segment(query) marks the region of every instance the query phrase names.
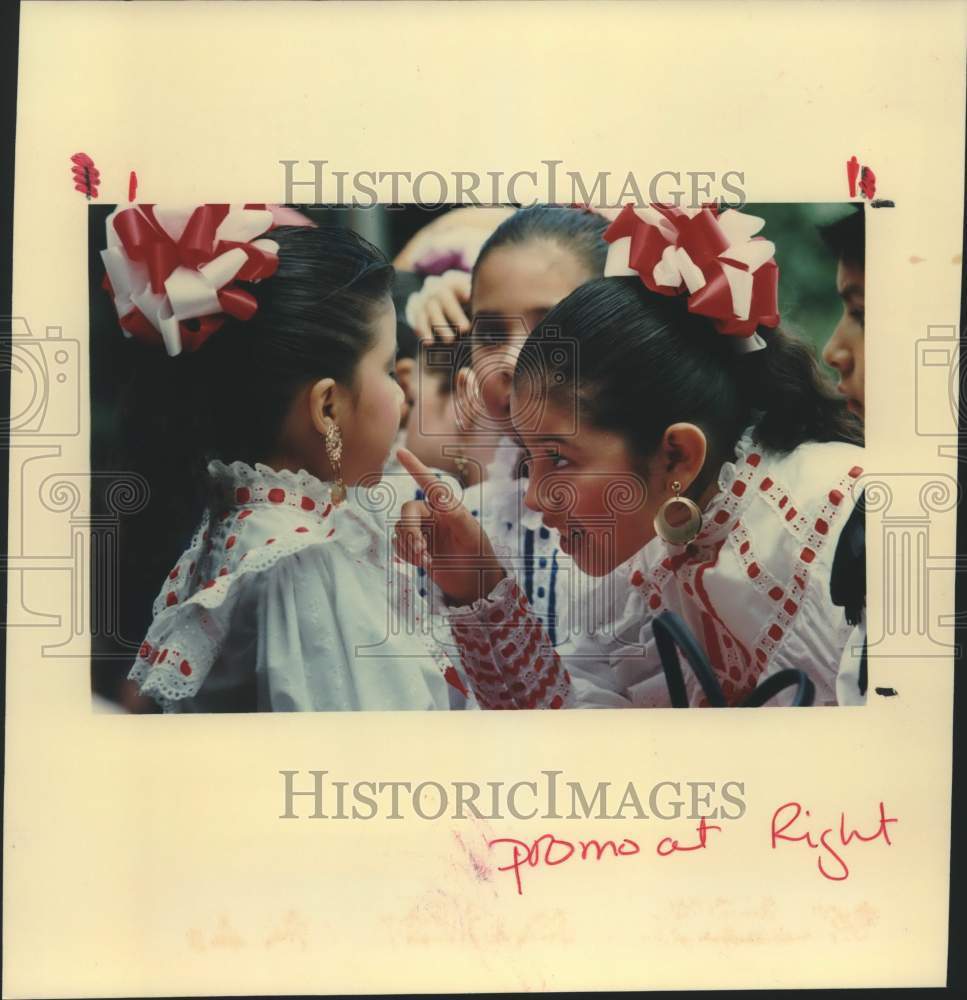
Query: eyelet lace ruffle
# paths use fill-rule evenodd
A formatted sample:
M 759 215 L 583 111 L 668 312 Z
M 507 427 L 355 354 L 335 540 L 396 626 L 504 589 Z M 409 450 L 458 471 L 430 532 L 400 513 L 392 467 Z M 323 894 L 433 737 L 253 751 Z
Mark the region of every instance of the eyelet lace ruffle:
M 247 580 L 284 560 L 314 547 L 338 544 L 356 563 L 386 569 L 388 557 L 384 527 L 351 490 L 346 502 L 336 507 L 331 501 L 331 487 L 306 471 L 275 470 L 262 464 L 213 462 L 208 467 L 211 483 L 210 504 L 184 554 L 170 572 L 153 606 L 154 618 L 128 677 L 140 684 L 141 693 L 152 697 L 168 712 L 181 700 L 193 697 L 201 689 L 226 640 L 233 613 Z M 419 613 L 411 581 L 405 573 L 396 571 L 391 590 L 407 620 Z M 424 637 L 425 649 L 452 685 L 455 679 L 451 661 L 432 637 Z

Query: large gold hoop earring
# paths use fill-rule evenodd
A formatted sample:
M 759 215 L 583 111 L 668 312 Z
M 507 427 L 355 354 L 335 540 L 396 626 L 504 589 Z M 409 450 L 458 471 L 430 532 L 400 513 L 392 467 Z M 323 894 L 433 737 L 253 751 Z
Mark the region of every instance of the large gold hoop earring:
M 331 489 L 331 496 L 332 502 L 336 507 L 345 500 L 347 495 L 346 486 L 342 479 L 341 462 L 343 444 L 339 428 L 335 421 L 330 421 L 325 431 L 325 444 L 328 460 L 332 469 L 333 485 Z
M 675 481 L 670 485 L 675 495 L 669 498 L 661 505 L 654 519 L 655 530 L 662 539 L 671 544 L 686 544 L 692 541 L 700 532 L 702 525 L 702 516 L 700 508 L 689 498 L 680 496 L 681 482 Z

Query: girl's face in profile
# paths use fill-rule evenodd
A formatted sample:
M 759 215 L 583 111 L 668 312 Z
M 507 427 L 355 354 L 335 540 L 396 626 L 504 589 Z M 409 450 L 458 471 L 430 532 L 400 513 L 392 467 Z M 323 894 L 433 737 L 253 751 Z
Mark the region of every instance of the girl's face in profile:
M 655 536 L 654 517 L 664 497 L 665 480 L 659 475 L 653 475 L 634 460 L 621 435 L 580 424 L 569 408 L 548 400 L 534 408 L 515 391 L 511 395 L 511 411 L 517 438 L 526 451 L 529 474 L 525 505 L 543 515 L 544 524 L 561 532 L 561 547 L 588 576 L 605 576 L 633 555 Z
M 405 425 L 405 447 L 414 454 L 426 465 L 454 474 L 458 471 L 452 455 L 444 451 L 446 446 L 454 447 L 459 443 L 453 393 L 447 390 L 446 379 L 429 375 L 425 370 L 415 372 L 414 380 L 417 384 L 413 391 L 413 404 L 410 408 Z
M 836 280 L 837 291 L 843 303 L 842 316 L 832 336 L 825 346 L 822 353 L 823 360 L 837 371 L 840 378 L 838 389 L 846 398 L 848 408 L 861 419 L 865 417 L 864 354 L 865 335 L 864 326 L 865 291 L 865 274 L 863 266 L 842 260 L 838 263 Z
M 535 239 L 525 243 L 501 246 L 488 254 L 475 273 L 471 297 L 472 327 L 472 363 L 483 404 L 491 421 L 505 432 L 510 433 L 510 400 L 513 371 L 522 346 L 528 335 L 552 307 L 591 277 L 587 269 L 573 253 L 552 240 Z
M 350 419 L 340 427 L 343 439 L 342 472 L 346 484 L 356 483 L 363 477 L 381 470 L 387 459 L 399 427 L 405 400 L 403 392 L 395 377 L 397 345 L 395 309 L 388 297 L 374 318 L 376 332 L 373 344 L 360 360 L 356 369 L 354 400 Z

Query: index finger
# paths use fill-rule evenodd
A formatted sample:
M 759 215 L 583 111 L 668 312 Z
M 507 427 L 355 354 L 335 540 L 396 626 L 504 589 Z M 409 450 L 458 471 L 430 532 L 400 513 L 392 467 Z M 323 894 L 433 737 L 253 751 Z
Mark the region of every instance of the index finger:
M 440 513 L 446 513 L 453 510 L 455 503 L 455 498 L 449 485 L 410 451 L 400 446 L 397 453 L 400 463 L 413 478 L 423 491 L 426 504 L 434 511 Z
M 404 447 L 400 447 L 397 452 L 400 463 L 413 478 L 417 484 L 425 493 L 431 485 L 439 482 L 438 476 L 410 451 Z

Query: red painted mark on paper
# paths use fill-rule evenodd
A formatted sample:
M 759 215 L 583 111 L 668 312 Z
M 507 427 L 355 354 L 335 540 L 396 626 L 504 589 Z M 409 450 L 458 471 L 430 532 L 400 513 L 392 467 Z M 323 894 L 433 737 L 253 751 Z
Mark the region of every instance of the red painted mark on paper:
M 860 168 L 860 165 L 855 155 L 847 161 L 846 166 L 849 189 L 849 194 L 851 198 L 856 198 L 856 183 Z
M 133 202 L 136 200 L 138 180 L 137 177 L 136 172 L 132 170 L 129 175 L 128 198 L 128 202 Z
M 876 176 L 872 169 L 868 166 L 860 164 L 855 154 L 846 163 L 847 178 L 850 198 L 856 197 L 857 191 L 857 180 L 861 197 L 871 201 L 876 195 Z
M 85 195 L 88 200 L 97 197 L 100 180 L 100 175 L 91 157 L 81 151 L 71 156 L 73 181 L 75 189 Z

